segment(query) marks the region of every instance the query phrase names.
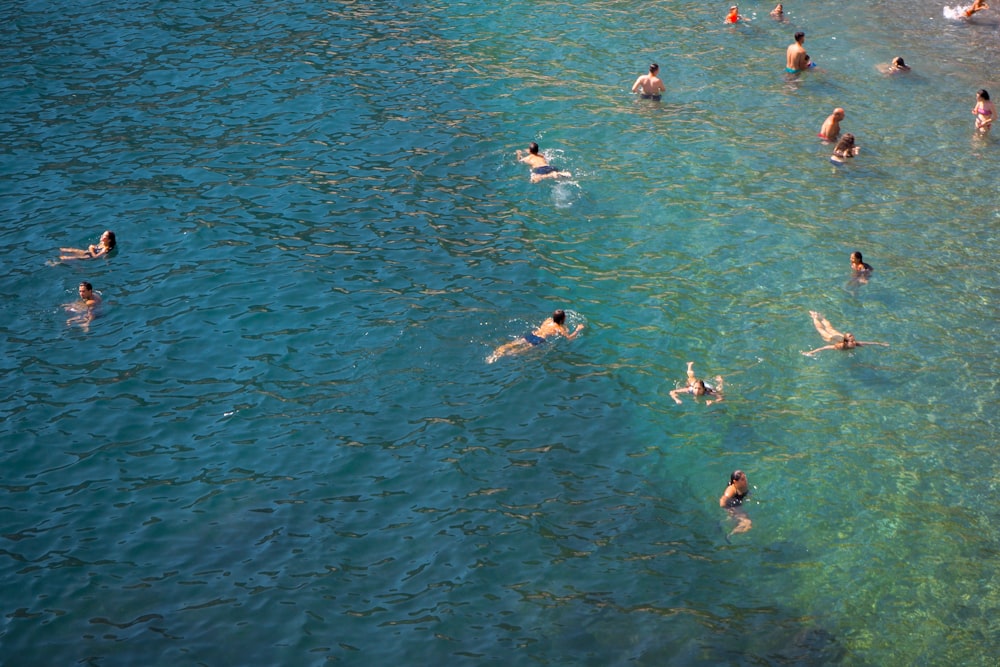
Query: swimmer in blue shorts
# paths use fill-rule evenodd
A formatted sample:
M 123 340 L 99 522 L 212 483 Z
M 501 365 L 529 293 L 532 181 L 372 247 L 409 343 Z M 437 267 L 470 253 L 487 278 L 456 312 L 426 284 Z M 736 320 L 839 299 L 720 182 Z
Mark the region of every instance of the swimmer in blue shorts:
M 532 183 L 536 183 L 543 179 L 564 177 L 568 178 L 573 175 L 569 172 L 560 171 L 549 164 L 547 158 L 540 153 L 538 144 L 532 141 L 526 154 L 520 148 L 516 152 L 518 160 L 527 164 L 531 167 L 531 174 L 530 179 Z
M 793 43 L 786 48 L 786 73 L 797 73 L 806 70 L 809 65 L 808 56 L 804 48 L 804 41 L 805 37 L 804 32 L 795 32 Z
M 504 356 L 518 353 L 543 344 L 549 340 L 560 335 L 570 340 L 574 339 L 585 326 L 580 323 L 571 334 L 565 324 L 566 315 L 564 310 L 559 309 L 553 312 L 552 316 L 546 320 L 531 332 L 515 340 L 500 346 L 485 360 L 491 364 Z

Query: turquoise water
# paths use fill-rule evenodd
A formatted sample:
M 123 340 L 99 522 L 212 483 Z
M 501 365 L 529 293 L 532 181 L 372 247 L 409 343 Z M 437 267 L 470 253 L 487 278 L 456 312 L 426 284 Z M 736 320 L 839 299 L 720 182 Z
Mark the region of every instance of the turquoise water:
M 625 2 L 475 2 L 458 3 L 21 3 L 0 9 L 3 247 L 3 378 L 0 663 L 14 664 L 639 664 L 994 665 L 1000 594 L 996 485 L 998 136 L 973 137 L 971 109 L 977 88 L 1000 91 L 996 11 L 956 24 L 929 2 L 790 6 L 788 23 L 771 22 L 762 3 L 741 6 L 749 25 L 724 27 L 725 7 Z M 559 306 L 587 325 L 581 337 L 487 365 L 492 348 L 523 333 Z M 863 154 L 844 168 L 834 168 L 814 135 L 833 106 L 843 106 Z M 733 468 L 748 471 L 753 530 L 731 538 L 718 499 Z M 690 359 L 704 376 L 726 376 L 726 401 L 710 407 L 669 397 Z M 807 311 L 820 310 L 839 328 L 891 346 L 801 356 L 821 344 Z M 513 152 L 534 140 L 574 179 L 532 186 Z M 63 308 L 83 279 L 102 292 L 105 306 L 88 331 L 66 326 Z M 106 227 L 116 231 L 120 245 L 112 259 L 51 265 L 59 247 L 92 244 Z M 785 47 L 800 28 L 819 69 L 793 81 L 781 74 Z M 654 58 L 669 89 L 661 104 L 635 100 L 626 91 Z M 868 285 L 850 283 L 847 256 L 857 248 L 876 269 Z M 899 54 L 915 71 L 894 79 L 876 71 Z

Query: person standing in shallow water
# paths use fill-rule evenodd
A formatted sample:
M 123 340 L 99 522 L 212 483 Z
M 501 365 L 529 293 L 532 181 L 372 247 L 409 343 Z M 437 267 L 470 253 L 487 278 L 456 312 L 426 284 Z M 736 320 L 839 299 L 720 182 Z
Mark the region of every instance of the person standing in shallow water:
M 854 279 L 860 283 L 867 283 L 870 276 L 873 270 L 872 266 L 863 261 L 862 253 L 859 251 L 853 251 L 850 256 L 850 261 Z
M 994 104 L 990 99 L 989 93 L 984 89 L 980 89 L 977 93 L 977 102 L 971 111 L 976 118 L 976 129 L 981 132 L 985 133 L 989 132 L 996 118 L 997 112 Z
M 638 77 L 632 87 L 631 92 L 639 94 L 642 99 L 649 99 L 655 101 L 660 101 L 666 89 L 662 81 L 658 76 L 659 67 L 657 63 L 652 63 L 649 67 L 649 73 Z
M 786 54 L 786 73 L 798 73 L 806 70 L 809 65 L 808 56 L 804 48 L 804 41 L 805 37 L 804 32 L 795 32 L 793 43 L 787 47 Z
M 518 353 L 543 344 L 555 337 L 562 336 L 570 340 L 575 339 L 585 325 L 579 324 L 571 334 L 565 324 L 566 315 L 564 310 L 559 309 L 553 312 L 552 316 L 548 318 L 530 333 L 523 336 L 513 341 L 499 346 L 486 360 L 490 365 L 504 356 Z
M 736 470 L 731 474 L 729 483 L 719 501 L 719 505 L 727 510 L 729 516 L 736 520 L 736 525 L 727 536 L 727 540 L 732 534 L 744 533 L 750 530 L 752 526 L 752 522 L 742 507 L 745 498 L 750 495 L 750 491 L 747 476 L 742 470 Z
M 834 142 L 838 139 L 840 132 L 840 123 L 845 117 L 845 110 L 839 107 L 834 109 L 832 113 L 828 116 L 822 125 L 818 135 L 821 140 L 828 142 Z

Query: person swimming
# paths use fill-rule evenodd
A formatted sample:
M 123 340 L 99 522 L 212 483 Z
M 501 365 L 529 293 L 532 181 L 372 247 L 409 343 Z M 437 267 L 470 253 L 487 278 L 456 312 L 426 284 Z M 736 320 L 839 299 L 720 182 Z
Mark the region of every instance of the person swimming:
M 898 56 L 892 60 L 887 73 L 891 74 L 910 71 L 911 68 L 905 64 L 904 59 Z
M 108 255 L 116 246 L 116 237 L 114 232 L 107 230 L 101 235 L 98 244 L 90 244 L 87 249 L 67 248 L 69 247 L 60 248 L 61 253 L 60 260 L 91 259 Z
M 725 509 L 731 518 L 736 520 L 736 525 L 726 537 L 727 541 L 734 534 L 747 532 L 752 528 L 752 522 L 742 507 L 744 500 L 751 494 L 746 474 L 740 470 L 736 470 L 731 473 L 729 483 L 719 501 L 719 506 Z
M 518 160 L 527 164 L 531 169 L 531 174 L 530 179 L 532 183 L 536 183 L 544 179 L 551 178 L 559 178 L 563 177 L 568 178 L 573 175 L 569 172 L 563 172 L 550 165 L 546 157 L 540 154 L 538 144 L 532 141 L 529 147 L 528 152 L 522 155 L 524 153 L 521 149 L 517 149 L 516 153 Z
M 734 5 L 730 7 L 729 12 L 725 20 L 726 23 L 731 24 L 735 24 L 739 22 L 742 18 L 739 14 L 738 6 Z
M 723 380 L 722 376 L 716 376 L 715 381 L 715 386 L 710 385 L 699 379 L 695 375 L 693 368 L 694 362 L 690 360 L 687 364 L 687 376 L 686 385 L 682 388 L 672 390 L 670 393 L 671 398 L 678 404 L 683 404 L 679 396 L 686 393 L 695 396 L 711 396 L 715 399 L 706 400 L 706 405 L 723 401 L 722 390 Z
M 539 346 L 558 336 L 562 336 L 569 340 L 574 340 L 583 328 L 584 324 L 579 324 L 571 334 L 565 324 L 566 314 L 564 310 L 560 309 L 553 312 L 552 316 L 543 321 L 539 326 L 532 331 L 513 341 L 504 344 L 496 348 L 492 354 L 486 359 L 487 363 L 491 364 L 504 356 L 521 352 L 531 348 Z
M 966 18 L 970 17 L 974 14 L 978 12 L 989 8 L 989 5 L 983 0 L 974 0 L 974 3 L 963 11 Z
M 854 335 L 850 332 L 842 333 L 832 327 L 828 320 L 815 311 L 810 311 L 814 326 L 823 339 L 833 343 L 801 354 L 807 356 L 811 356 L 819 351 L 830 350 L 848 350 L 856 348 L 854 347 L 876 345 L 889 347 L 888 343 L 876 342 L 867 342 L 857 341 Z

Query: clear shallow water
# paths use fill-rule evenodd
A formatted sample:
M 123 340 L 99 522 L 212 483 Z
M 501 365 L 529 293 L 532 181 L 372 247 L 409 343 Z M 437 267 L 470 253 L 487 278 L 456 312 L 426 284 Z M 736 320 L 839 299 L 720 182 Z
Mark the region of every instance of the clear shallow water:
M 2 83 L 3 325 L 3 661 L 108 664 L 532 663 L 549 664 L 992 664 L 998 586 L 995 496 L 997 138 L 972 138 L 974 91 L 996 88 L 997 22 L 988 11 L 971 24 L 946 22 L 938 4 L 824 5 L 771 23 L 762 4 L 750 25 L 726 28 L 711 7 L 516 2 L 421 5 L 21 5 L 3 10 Z M 557 306 L 576 310 L 589 326 L 580 339 L 486 366 L 491 347 L 522 333 Z M 725 542 L 716 498 L 736 466 L 751 476 L 753 531 Z M 840 105 L 864 152 L 854 164 L 835 170 L 814 135 L 829 109 Z M 706 375 L 725 374 L 729 389 L 721 406 L 675 405 L 668 397 L 689 359 Z M 892 346 L 805 358 L 798 352 L 823 344 L 808 321 L 813 308 L 841 327 Z M 512 152 L 535 139 L 575 176 L 573 184 L 532 186 Z M 105 308 L 89 332 L 67 328 L 61 308 L 84 278 L 104 293 Z M 110 261 L 48 266 L 58 247 L 92 243 L 104 228 L 116 229 L 121 249 Z M 799 28 L 821 70 L 790 82 L 780 72 L 784 48 Z M 671 91 L 661 105 L 638 102 L 625 93 L 653 58 Z M 870 284 L 851 287 L 844 268 L 856 248 L 877 268 Z M 915 68 L 908 78 L 886 79 L 874 69 L 899 53 Z

